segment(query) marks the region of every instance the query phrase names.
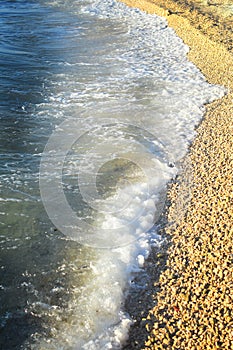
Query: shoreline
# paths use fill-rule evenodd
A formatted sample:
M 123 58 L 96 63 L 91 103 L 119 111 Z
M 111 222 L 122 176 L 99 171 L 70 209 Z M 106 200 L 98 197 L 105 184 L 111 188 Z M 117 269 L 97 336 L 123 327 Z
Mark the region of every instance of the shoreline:
M 151 254 L 145 264 L 145 274 L 141 277 L 147 288 L 139 293 L 129 294 L 126 303 L 126 309 L 134 319 L 127 343 L 122 348 L 126 350 L 135 349 L 155 350 L 160 349 L 216 349 L 227 350 L 233 347 L 233 299 L 231 295 L 233 284 L 233 265 L 232 244 L 233 232 L 231 225 L 233 214 L 232 174 L 233 162 L 232 152 L 233 148 L 233 75 L 232 71 L 233 63 L 231 31 L 232 16 L 225 16 L 225 12 L 215 14 L 214 7 L 189 0 L 184 2 L 168 0 L 120 0 L 128 5 L 166 18 L 169 25 L 190 49 L 188 57 L 201 71 L 209 83 L 222 85 L 229 90 L 223 98 L 205 106 L 205 115 L 196 130 L 197 134 L 184 160 L 184 170 L 169 187 L 166 208 L 158 222 L 159 232 L 165 240 L 160 250 L 153 248 Z M 219 6 L 227 4 L 225 0 L 218 0 Z

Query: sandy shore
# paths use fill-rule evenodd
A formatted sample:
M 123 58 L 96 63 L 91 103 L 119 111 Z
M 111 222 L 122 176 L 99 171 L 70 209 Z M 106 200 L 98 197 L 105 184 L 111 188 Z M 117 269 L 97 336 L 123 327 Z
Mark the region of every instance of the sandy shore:
M 232 244 L 233 236 L 233 92 L 232 17 L 230 10 L 230 0 L 203 1 L 137 0 L 123 0 L 126 4 L 166 17 L 169 24 L 190 48 L 189 59 L 197 65 L 210 83 L 225 85 L 229 93 L 223 98 L 207 106 L 205 116 L 197 131 L 197 136 L 184 162 L 184 169 L 169 190 L 168 206 L 160 221 L 161 232 L 167 239 L 159 251 L 154 250 L 146 264 L 146 271 L 150 276 L 149 280 L 145 275 L 146 290 L 139 295 L 129 297 L 127 302 L 135 323 L 131 330 L 129 339 L 124 349 L 171 349 L 228 350 L 233 349 L 233 252 Z

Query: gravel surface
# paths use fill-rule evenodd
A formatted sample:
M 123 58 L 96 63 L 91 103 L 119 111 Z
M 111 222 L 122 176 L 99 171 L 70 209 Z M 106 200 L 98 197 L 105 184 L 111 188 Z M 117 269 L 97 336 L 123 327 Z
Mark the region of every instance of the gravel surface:
M 161 232 L 165 240 L 159 253 L 158 248 L 153 250 L 145 266 L 144 282 L 147 288 L 126 302 L 126 308 L 135 321 L 124 349 L 171 349 L 228 350 L 233 349 L 233 252 L 232 244 L 233 236 L 233 96 L 232 18 L 232 12 L 229 11 L 230 1 L 218 0 L 212 4 L 206 1 L 197 1 L 123 0 L 129 5 L 166 17 L 169 24 L 190 48 L 189 59 L 197 65 L 210 83 L 225 85 L 229 93 L 223 98 L 207 106 L 204 119 L 197 130 L 197 136 L 183 162 L 183 171 L 169 190 L 167 206 L 159 222 Z

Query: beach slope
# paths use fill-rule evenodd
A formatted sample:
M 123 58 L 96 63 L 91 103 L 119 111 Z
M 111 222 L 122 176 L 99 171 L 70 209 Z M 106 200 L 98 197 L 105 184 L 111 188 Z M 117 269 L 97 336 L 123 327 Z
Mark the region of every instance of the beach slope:
M 189 58 L 202 72 L 210 83 L 224 85 L 228 92 L 225 97 L 207 106 L 204 118 L 197 130 L 197 135 L 183 163 L 183 171 L 172 186 L 168 195 L 170 204 L 165 214 L 166 218 L 165 231 L 171 242 L 167 246 L 166 258 L 160 263 L 161 256 L 153 251 L 148 263 L 151 280 L 154 285 L 149 291 L 153 298 L 154 307 L 147 311 L 146 305 L 140 310 L 141 320 L 137 320 L 132 328 L 128 342 L 124 349 L 165 349 L 194 350 L 233 349 L 233 252 L 232 247 L 233 229 L 233 92 L 232 19 L 233 21 L 231 1 L 219 0 L 212 2 L 201 1 L 123 0 L 125 4 L 165 17 L 169 24 L 190 48 Z

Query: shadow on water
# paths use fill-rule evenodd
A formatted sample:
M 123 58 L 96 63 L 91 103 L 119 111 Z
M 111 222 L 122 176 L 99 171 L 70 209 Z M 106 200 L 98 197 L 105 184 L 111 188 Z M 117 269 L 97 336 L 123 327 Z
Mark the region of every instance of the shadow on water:
M 38 237 L 32 238 L 27 242 L 22 239 L 7 238 L 3 239 L 4 235 L 1 235 L 0 277 L 1 285 L 0 295 L 1 305 L 1 326 L 0 349 L 20 349 L 20 347 L 29 336 L 36 331 L 41 332 L 43 320 L 28 310 L 30 303 L 35 302 L 40 298 L 37 294 L 40 286 L 36 286 L 33 280 L 44 271 L 39 271 L 39 266 L 42 266 L 41 262 L 43 255 L 39 245 Z M 46 255 L 48 248 L 44 252 Z M 27 234 L 30 235 L 29 229 Z
M 80 247 L 75 242 L 65 241 L 57 231 L 46 235 L 42 232 L 34 237 L 15 248 L 9 245 L 11 249 L 3 251 L 0 260 L 1 267 L 0 274 L 0 278 L 3 283 L 2 289 L 0 290 L 1 310 L 2 315 L 1 324 L 0 349 L 8 350 L 13 349 L 30 349 L 30 344 L 34 342 L 36 333 L 41 337 L 49 337 L 52 327 L 56 325 L 56 309 L 61 311 L 67 309 L 70 293 L 70 285 L 69 278 L 72 273 L 72 259 L 70 262 L 68 257 L 71 257 L 71 251 L 75 254 L 79 253 Z

